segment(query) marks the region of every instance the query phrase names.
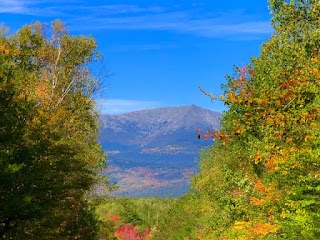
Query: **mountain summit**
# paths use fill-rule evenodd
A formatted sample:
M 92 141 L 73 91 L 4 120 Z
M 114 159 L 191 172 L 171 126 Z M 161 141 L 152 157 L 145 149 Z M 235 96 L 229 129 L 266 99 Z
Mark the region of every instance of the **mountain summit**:
M 173 196 L 168 191 L 175 188 L 175 194 L 187 192 L 188 187 L 189 175 L 197 169 L 197 164 L 195 160 L 198 155 L 201 148 L 206 147 L 212 144 L 213 140 L 198 140 L 197 135 L 197 129 L 208 130 L 216 130 L 220 129 L 220 121 L 221 113 L 215 112 L 193 105 L 179 107 L 169 107 L 144 110 L 115 115 L 102 115 L 100 119 L 102 124 L 100 141 L 104 150 L 108 153 L 108 163 L 109 167 L 108 174 L 114 177 L 114 180 L 119 182 L 121 194 L 127 196 L 134 196 L 130 193 L 134 192 L 135 196 L 148 196 L 152 195 L 165 196 Z M 152 191 L 159 188 L 161 187 L 161 193 Z M 143 189 L 144 193 L 138 192 Z M 132 182 L 136 183 L 134 188 Z
M 220 128 L 220 113 L 211 111 L 194 105 L 187 105 L 189 106 L 160 108 L 154 109 L 137 111 L 118 115 L 105 115 L 101 116 L 102 125 L 101 132 L 101 142 L 105 149 L 110 150 L 120 150 L 114 147 L 126 148 L 135 147 L 139 148 L 158 147 L 169 145 L 180 145 L 181 147 L 190 149 L 190 145 L 204 145 L 200 141 L 198 144 L 197 133 L 197 128 L 205 130 L 209 129 L 211 130 Z

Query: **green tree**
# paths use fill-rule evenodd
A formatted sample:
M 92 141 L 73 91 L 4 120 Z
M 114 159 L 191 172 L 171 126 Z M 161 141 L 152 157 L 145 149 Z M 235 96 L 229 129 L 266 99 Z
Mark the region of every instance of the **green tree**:
M 201 171 L 194 181 L 194 188 L 202 194 L 206 193 L 214 201 L 226 207 L 216 213 L 212 216 L 217 217 L 220 213 L 232 210 L 229 215 L 229 224 L 215 226 L 213 232 L 218 233 L 217 238 L 222 237 L 233 239 L 251 238 L 266 239 L 318 239 L 320 235 L 320 214 L 319 210 L 320 196 L 319 188 L 320 152 L 320 93 L 320 52 L 320 2 L 315 0 L 293 0 L 289 2 L 284 0 L 270 0 L 270 8 L 273 15 L 272 21 L 275 31 L 271 39 L 262 46 L 260 56 L 253 59 L 247 68 L 236 68 L 235 75 L 228 77 L 224 95 L 222 98 L 229 109 L 222 120 L 222 130 L 212 136 L 218 143 L 201 164 Z
M 97 140 L 98 116 L 94 107 L 94 101 L 91 96 L 96 89 L 98 82 L 90 75 L 89 64 L 98 59 L 95 40 L 91 38 L 82 36 L 70 36 L 60 21 L 54 21 L 50 31 L 39 23 L 24 27 L 11 36 L 2 31 L 0 38 L 0 110 L 1 114 L 0 125 L 0 218 L 6 223 L 0 229 L 1 236 L 6 239 L 94 239 L 97 233 L 97 223 L 92 207 L 89 203 L 86 194 L 100 179 L 98 174 L 104 164 L 105 156 Z
M 320 107 L 320 2 L 316 0 L 270 0 L 270 10 L 273 15 L 272 22 L 275 31 L 273 35 L 261 48 L 261 53 L 259 57 L 251 59 L 251 63 L 246 68 L 235 68 L 235 75 L 227 77 L 227 82 L 224 86 L 225 92 L 221 98 L 229 108 L 223 115 L 221 131 L 216 132 L 211 136 L 217 143 L 210 148 L 203 151 L 199 174 L 194 177 L 192 182 L 194 198 L 182 198 L 159 227 L 158 240 L 163 232 L 169 239 L 168 232 L 172 233 L 173 239 L 249 239 L 320 239 L 320 233 Z M 192 210 L 187 212 L 183 206 L 189 206 Z M 214 100 L 214 95 L 203 92 Z

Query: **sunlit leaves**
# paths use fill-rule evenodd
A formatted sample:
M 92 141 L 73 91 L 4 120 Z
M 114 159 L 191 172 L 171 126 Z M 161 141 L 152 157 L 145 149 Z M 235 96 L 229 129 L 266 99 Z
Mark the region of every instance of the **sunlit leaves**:
M 221 98 L 229 108 L 223 117 L 221 131 L 210 134 L 217 144 L 209 155 L 204 158 L 201 164 L 201 172 L 195 179 L 194 187 L 200 191 L 200 196 L 205 192 L 220 204 L 224 203 L 227 209 L 234 214 L 233 225 L 227 226 L 220 225 L 221 237 L 231 236 L 231 239 L 249 239 L 253 238 L 264 239 L 272 235 L 271 239 L 281 238 L 288 239 L 315 239 L 320 237 L 318 228 L 320 220 L 318 187 L 320 183 L 317 174 L 320 170 L 319 164 L 320 130 L 320 89 L 319 60 L 320 38 L 319 30 L 320 20 L 319 1 L 310 0 L 306 1 L 296 0 L 292 1 L 270 0 L 271 11 L 274 15 L 272 21 L 275 31 L 274 35 L 261 48 L 260 56 L 253 59 L 247 67 L 235 68 L 235 74 L 228 77 L 225 86 L 225 94 Z M 236 183 L 248 178 L 250 183 L 244 187 Z M 209 132 L 201 134 L 203 138 L 208 138 Z M 222 184 L 223 179 L 227 179 L 228 183 Z M 202 90 L 211 100 L 210 94 Z
M 93 101 L 91 96 L 97 85 L 97 80 L 92 77 L 88 65 L 94 60 L 96 44 L 94 38 L 69 36 L 63 25 L 60 21 L 55 21 L 51 29 L 47 29 L 39 22 L 22 28 L 10 36 L 4 34 L 0 36 L 0 110 L 1 114 L 0 125 L 0 162 L 1 170 L 0 179 L 2 183 L 0 187 L 0 218 L 8 219 L 8 223 L 0 229 L 0 238 L 17 239 L 94 239 L 97 235 L 97 223 L 90 205 L 85 198 L 85 193 L 89 191 L 94 184 L 100 181 L 98 175 L 105 157 L 98 142 L 98 124 Z

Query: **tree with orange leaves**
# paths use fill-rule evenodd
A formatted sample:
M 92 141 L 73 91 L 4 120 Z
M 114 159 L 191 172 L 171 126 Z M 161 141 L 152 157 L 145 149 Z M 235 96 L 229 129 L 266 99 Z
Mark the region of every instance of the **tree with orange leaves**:
M 194 188 L 200 196 L 209 197 L 217 204 L 215 213 L 212 217 L 213 221 L 222 216 L 228 216 L 227 221 L 212 225 L 214 238 L 239 239 L 320 239 L 320 92 L 320 2 L 316 0 L 296 0 L 292 1 L 278 0 L 270 0 L 270 8 L 273 15 L 272 21 L 275 31 L 271 39 L 262 46 L 260 56 L 253 59 L 247 67 L 235 68 L 235 76 L 229 76 L 225 85 L 225 94 L 220 97 L 229 108 L 222 120 L 222 129 L 212 135 L 217 144 L 204 154 L 200 173 L 194 178 Z
M 99 172 L 104 164 L 105 156 L 98 141 L 98 124 L 92 94 L 96 89 L 98 82 L 89 72 L 89 64 L 97 59 L 96 43 L 93 38 L 78 36 L 70 36 L 61 21 L 54 21 L 51 28 L 44 33 L 44 25 L 38 22 L 32 25 L 23 27 L 15 33 L 10 35 L 2 30 L 0 34 L 0 181 L 0 239 L 96 239 L 98 230 L 97 223 L 92 207 L 86 199 L 86 194 L 99 180 Z

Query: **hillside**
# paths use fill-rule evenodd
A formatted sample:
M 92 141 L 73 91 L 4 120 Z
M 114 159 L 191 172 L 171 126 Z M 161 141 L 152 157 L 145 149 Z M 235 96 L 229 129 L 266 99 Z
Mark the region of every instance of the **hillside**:
M 197 165 L 196 159 L 201 148 L 211 145 L 212 141 L 197 140 L 197 128 L 204 129 L 219 129 L 221 114 L 193 105 L 188 106 L 160 108 L 139 111 L 118 115 L 105 115 L 101 116 L 102 127 L 100 140 L 103 148 L 108 154 L 109 173 L 111 174 L 113 180 L 119 182 L 120 190 L 119 195 L 133 195 L 137 196 L 154 195 L 173 195 L 180 194 L 188 190 L 189 175 L 197 170 Z

